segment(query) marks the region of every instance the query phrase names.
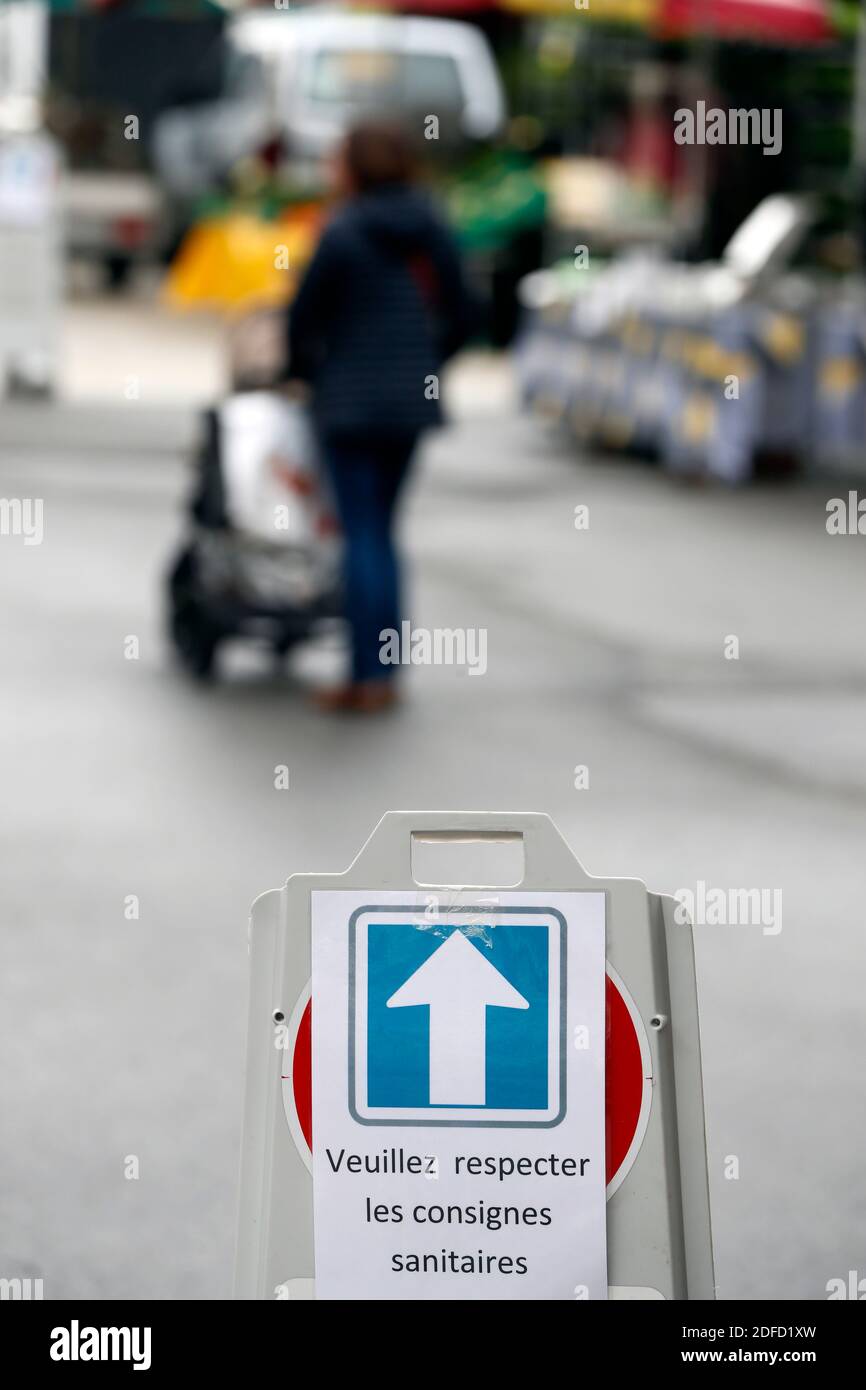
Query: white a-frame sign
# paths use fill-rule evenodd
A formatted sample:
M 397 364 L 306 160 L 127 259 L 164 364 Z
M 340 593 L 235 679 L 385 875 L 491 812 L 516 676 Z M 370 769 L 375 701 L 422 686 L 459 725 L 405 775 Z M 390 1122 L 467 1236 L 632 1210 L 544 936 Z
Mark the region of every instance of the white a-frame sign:
M 547 815 L 395 812 L 384 817 L 351 867 L 341 875 L 298 874 L 254 902 L 251 923 L 251 988 L 236 1293 L 241 1298 L 431 1300 L 660 1298 L 712 1299 L 714 1290 L 692 928 L 675 920 L 676 900 L 651 893 L 638 881 L 587 876 Z

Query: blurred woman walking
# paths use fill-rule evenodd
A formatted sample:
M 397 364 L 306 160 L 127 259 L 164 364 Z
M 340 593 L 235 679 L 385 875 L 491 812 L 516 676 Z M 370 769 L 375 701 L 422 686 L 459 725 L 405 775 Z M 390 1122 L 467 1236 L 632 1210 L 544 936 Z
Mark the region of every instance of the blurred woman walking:
M 351 633 L 352 679 L 340 689 L 320 692 L 317 701 L 322 708 L 375 712 L 394 702 L 396 668 L 379 661 L 386 628 L 400 632 L 401 610 L 399 569 L 393 534 L 395 510 L 421 433 L 440 422 L 439 373 L 444 362 L 466 341 L 474 317 L 454 240 L 415 181 L 411 145 L 400 129 L 383 122 L 367 122 L 352 129 L 342 146 L 333 169 L 339 206 L 326 227 L 291 308 L 289 320 L 289 374 L 312 387 L 312 412 L 345 536 L 346 613 Z

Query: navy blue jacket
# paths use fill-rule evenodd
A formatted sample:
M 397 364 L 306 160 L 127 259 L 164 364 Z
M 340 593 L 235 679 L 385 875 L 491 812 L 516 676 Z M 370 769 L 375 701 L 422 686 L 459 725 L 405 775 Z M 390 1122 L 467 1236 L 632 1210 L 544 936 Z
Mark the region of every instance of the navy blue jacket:
M 464 343 L 473 326 L 474 307 L 464 281 L 455 242 L 423 193 L 402 187 L 358 196 L 344 206 L 327 225 L 289 313 L 289 375 L 312 384 L 314 418 L 321 433 L 342 436 L 413 434 L 440 421 L 437 378 L 444 361 Z

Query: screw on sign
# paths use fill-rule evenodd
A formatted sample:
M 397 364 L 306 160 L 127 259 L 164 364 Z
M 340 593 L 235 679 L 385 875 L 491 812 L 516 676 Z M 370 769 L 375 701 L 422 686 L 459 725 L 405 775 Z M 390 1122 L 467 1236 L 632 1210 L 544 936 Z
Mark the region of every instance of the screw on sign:
M 606 1176 L 608 1197 L 612 1196 L 628 1173 L 637 1155 L 648 1124 L 652 1091 L 651 1060 L 645 1029 L 633 999 L 612 967 L 608 966 L 606 980 Z M 312 1068 L 311 1063 L 312 1001 L 307 993 L 296 1010 L 297 1026 L 291 1046 L 291 1065 L 289 1074 L 283 1076 L 286 1110 L 293 1134 L 306 1162 L 312 1150 Z

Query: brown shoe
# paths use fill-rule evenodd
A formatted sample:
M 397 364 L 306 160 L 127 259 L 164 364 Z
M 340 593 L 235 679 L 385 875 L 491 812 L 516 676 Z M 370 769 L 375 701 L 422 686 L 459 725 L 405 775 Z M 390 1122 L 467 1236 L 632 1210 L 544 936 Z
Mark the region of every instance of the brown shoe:
M 317 691 L 312 698 L 316 708 L 323 712 L 338 713 L 377 713 L 393 706 L 399 697 L 392 681 L 368 681 Z
M 326 712 L 346 712 L 354 710 L 354 705 L 356 686 L 350 685 L 321 689 L 314 692 L 312 696 L 312 702 L 319 711 Z
M 377 713 L 393 707 L 398 702 L 398 696 L 394 681 L 374 681 L 362 682 L 355 685 L 354 708 L 358 713 Z

